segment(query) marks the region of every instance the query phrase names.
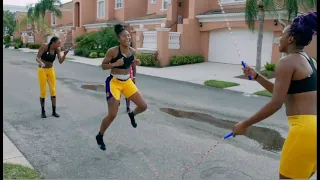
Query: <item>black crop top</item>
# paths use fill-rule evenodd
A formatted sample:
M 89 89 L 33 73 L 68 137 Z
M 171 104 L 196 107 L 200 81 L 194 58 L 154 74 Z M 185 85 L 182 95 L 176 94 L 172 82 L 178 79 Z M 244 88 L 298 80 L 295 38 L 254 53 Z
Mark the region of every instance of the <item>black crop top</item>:
M 119 49 L 117 57 L 112 59 L 110 62 L 111 63 L 113 63 L 117 61 L 117 60 L 122 58 L 123 57 L 124 63 L 122 66 L 113 67 L 115 68 L 122 69 L 126 69 L 130 68 L 130 66 L 134 61 L 134 53 L 131 49 L 130 47 L 130 51 L 132 52 L 131 56 L 127 57 L 127 58 L 123 56 L 124 55 L 121 52 L 120 47 L 119 45 Z
M 307 92 L 313 91 L 317 91 L 317 71 L 314 65 L 313 60 L 312 58 L 309 58 L 304 55 L 305 54 L 299 53 L 301 55 L 305 57 L 308 61 L 313 71 L 313 73 L 309 76 L 303 79 L 299 80 L 292 80 L 288 91 L 288 94 L 295 94 Z
M 47 51 L 46 51 L 41 55 L 41 59 L 48 62 L 54 62 L 55 59 L 57 54 L 56 50 L 55 49 L 53 56 L 50 52 L 50 45 L 48 45 L 48 47 Z

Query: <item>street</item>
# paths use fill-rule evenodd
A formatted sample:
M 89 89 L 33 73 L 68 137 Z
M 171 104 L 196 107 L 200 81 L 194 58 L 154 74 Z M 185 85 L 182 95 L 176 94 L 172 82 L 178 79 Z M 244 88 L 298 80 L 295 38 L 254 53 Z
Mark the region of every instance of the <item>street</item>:
M 98 91 L 82 88 L 84 84 L 102 87 L 109 71 L 104 71 L 99 67 L 65 61 L 62 65 L 55 61 L 55 68 L 57 80 L 57 111 L 61 117 L 55 118 L 51 116 L 51 104 L 49 91 L 47 92 L 46 105 L 47 119 L 41 119 L 40 115 L 39 88 L 37 76 L 37 65 L 34 53 L 24 53 L 17 50 L 4 49 L 4 56 L 3 60 L 4 68 L 4 132 L 13 142 L 32 165 L 47 179 L 147 179 L 277 179 L 281 149 L 288 130 L 287 120 L 283 109 L 268 119 L 249 129 L 247 136 L 241 136 L 221 141 L 223 136 L 231 131 L 234 124 L 247 118 L 268 102 L 269 98 L 263 97 L 247 97 L 238 92 L 207 87 L 200 85 L 137 74 L 137 86 L 147 101 L 148 107 L 146 112 L 135 117 L 139 126 L 135 129 L 131 127 L 129 118 L 125 111 L 125 101 L 122 99 L 118 115 L 107 131 L 104 136 L 108 151 L 102 152 L 96 144 L 95 136 L 98 132 L 102 119 L 107 113 L 107 105 L 105 98 L 104 88 L 98 88 Z M 204 159 L 193 167 L 188 166 L 219 142 L 220 143 L 205 155 Z M 191 167 L 186 170 L 180 170 L 187 166 Z

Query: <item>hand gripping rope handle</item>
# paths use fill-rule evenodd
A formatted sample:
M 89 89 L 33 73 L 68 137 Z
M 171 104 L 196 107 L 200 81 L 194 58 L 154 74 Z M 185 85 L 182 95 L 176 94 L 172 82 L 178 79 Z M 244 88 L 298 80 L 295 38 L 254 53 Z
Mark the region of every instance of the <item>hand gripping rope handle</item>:
M 243 60 L 242 63 L 243 68 L 247 67 L 246 66 L 246 64 Z M 250 76 L 247 77 L 249 78 L 247 79 L 252 80 L 252 77 Z

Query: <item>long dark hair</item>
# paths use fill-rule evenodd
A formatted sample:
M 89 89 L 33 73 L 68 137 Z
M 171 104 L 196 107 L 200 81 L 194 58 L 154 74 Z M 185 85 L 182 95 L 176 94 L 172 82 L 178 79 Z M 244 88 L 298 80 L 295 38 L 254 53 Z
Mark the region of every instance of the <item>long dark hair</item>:
M 309 12 L 309 13 L 298 16 L 294 19 L 290 27 L 290 35 L 293 36 L 296 42 L 296 46 L 300 47 L 304 47 L 308 45 L 312 41 L 313 35 L 316 35 L 317 31 L 317 12 L 313 11 L 315 12 Z

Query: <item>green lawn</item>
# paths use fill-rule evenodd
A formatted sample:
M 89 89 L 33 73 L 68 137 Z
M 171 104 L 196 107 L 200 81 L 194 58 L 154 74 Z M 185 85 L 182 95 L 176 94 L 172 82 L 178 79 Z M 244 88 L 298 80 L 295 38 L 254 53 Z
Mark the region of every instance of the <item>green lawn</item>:
M 76 60 L 74 58 L 66 57 L 65 60 Z
M 264 90 L 256 92 L 253 94 L 261 96 L 272 97 L 272 93 L 270 93 L 270 92 L 266 90 Z
M 4 163 L 4 168 L 3 179 L 43 179 L 40 175 L 39 173 L 32 169 L 21 165 L 6 163 Z
M 240 85 L 237 83 L 224 81 L 212 80 L 208 80 L 203 83 L 207 86 L 209 86 L 219 88 L 226 88 Z

